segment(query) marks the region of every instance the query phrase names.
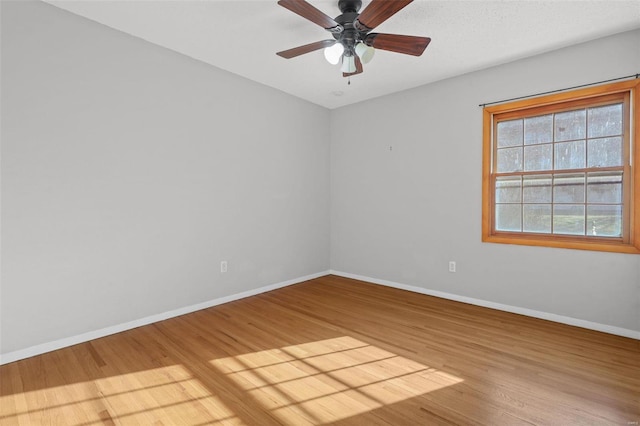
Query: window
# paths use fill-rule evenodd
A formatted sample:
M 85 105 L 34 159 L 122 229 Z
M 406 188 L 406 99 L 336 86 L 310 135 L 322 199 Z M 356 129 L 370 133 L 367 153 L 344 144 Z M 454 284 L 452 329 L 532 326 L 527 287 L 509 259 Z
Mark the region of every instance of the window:
M 492 242 L 632 253 L 640 253 L 640 172 L 636 170 L 640 161 L 640 107 L 640 79 L 486 107 L 484 111 L 483 185 L 483 241 Z

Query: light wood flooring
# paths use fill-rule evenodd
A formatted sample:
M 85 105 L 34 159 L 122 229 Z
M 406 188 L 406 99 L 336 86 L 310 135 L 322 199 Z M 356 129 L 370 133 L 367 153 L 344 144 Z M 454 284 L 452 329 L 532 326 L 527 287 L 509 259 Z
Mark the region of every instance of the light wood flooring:
M 334 424 L 345 425 L 637 425 L 640 420 L 640 341 L 337 277 L 328 276 L 12 363 L 0 367 L 0 425 L 211 425 L 215 424 L 278 425 Z

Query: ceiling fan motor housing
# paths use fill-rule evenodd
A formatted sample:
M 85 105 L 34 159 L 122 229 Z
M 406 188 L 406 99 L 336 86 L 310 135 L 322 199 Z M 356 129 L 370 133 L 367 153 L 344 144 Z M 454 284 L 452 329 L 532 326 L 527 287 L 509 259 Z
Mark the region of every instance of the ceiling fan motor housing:
M 358 12 L 360 9 L 362 5 L 362 1 L 360 0 L 339 0 L 338 2 L 338 6 L 340 10 L 342 13 L 353 12 Z
M 332 34 L 335 39 L 343 45 L 345 49 L 344 52 L 345 56 L 355 56 L 355 47 L 358 42 L 364 41 L 365 37 L 370 30 L 367 27 L 366 31 L 356 28 L 356 21 L 362 4 L 362 0 L 339 0 L 338 6 L 342 13 L 342 14 L 336 17 L 335 21 L 345 29 L 341 32 Z

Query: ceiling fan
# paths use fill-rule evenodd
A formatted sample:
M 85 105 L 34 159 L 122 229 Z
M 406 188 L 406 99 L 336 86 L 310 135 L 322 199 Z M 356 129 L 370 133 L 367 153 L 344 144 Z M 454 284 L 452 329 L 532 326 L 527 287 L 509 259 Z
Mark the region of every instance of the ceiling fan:
M 418 56 L 422 54 L 430 42 L 430 38 L 394 34 L 372 33 L 371 31 L 414 0 L 372 0 L 363 11 L 359 13 L 362 4 L 362 0 L 338 0 L 338 6 L 342 14 L 333 19 L 304 0 L 279 0 L 278 4 L 320 26 L 332 34 L 333 39 L 324 40 L 300 46 L 276 53 L 282 57 L 288 59 L 324 48 L 325 58 L 334 65 L 342 61 L 341 70 L 345 78 L 363 72 L 363 63 L 368 63 L 377 49 Z

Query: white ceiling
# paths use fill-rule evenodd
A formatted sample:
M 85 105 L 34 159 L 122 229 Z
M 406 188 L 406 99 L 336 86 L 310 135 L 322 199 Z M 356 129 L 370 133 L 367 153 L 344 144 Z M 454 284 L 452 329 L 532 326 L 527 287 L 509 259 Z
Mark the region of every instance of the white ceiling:
M 111 27 L 325 107 L 335 108 L 566 46 L 640 27 L 640 0 L 493 0 L 415 0 L 373 31 L 431 37 L 432 41 L 421 58 L 378 50 L 362 74 L 353 76 L 349 86 L 337 66 L 330 65 L 324 58 L 321 50 L 287 60 L 277 56 L 275 52 L 320 40 L 330 39 L 331 35 L 320 27 L 278 5 L 276 0 L 175 0 L 110 1 L 106 0 L 45 0 L 51 4 Z M 308 0 L 311 4 L 333 18 L 338 15 L 337 0 Z M 370 1 L 363 0 L 363 9 Z

